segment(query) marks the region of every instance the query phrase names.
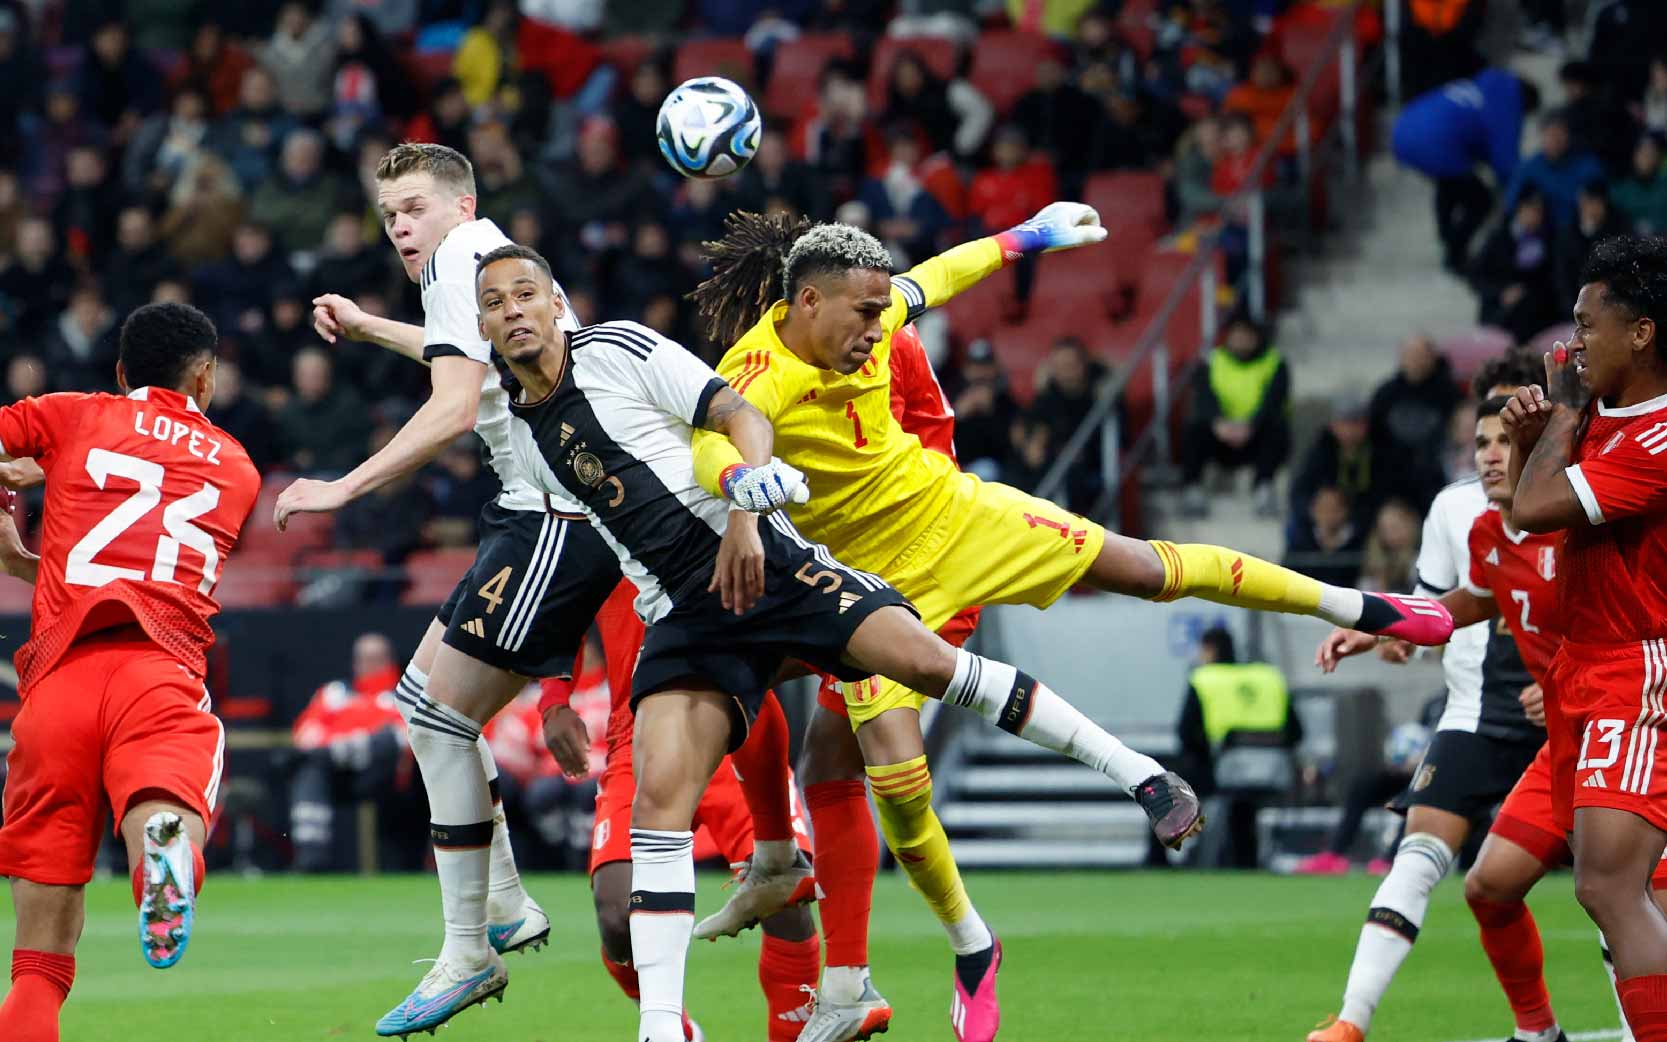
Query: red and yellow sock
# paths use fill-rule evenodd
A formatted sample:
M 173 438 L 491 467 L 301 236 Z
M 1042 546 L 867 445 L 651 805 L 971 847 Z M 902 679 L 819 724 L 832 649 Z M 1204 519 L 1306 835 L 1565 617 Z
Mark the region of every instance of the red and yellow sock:
M 766 1000 L 769 1017 L 767 1035 L 768 1042 L 795 1042 L 806 1023 L 807 1003 L 816 986 L 821 962 L 821 942 L 815 934 L 803 941 L 790 941 L 765 934 L 758 964 L 758 978 Z
M 71 955 L 22 949 L 13 952 L 12 969 L 12 987 L 0 1009 L 0 1037 L 10 1042 L 59 1042 L 59 1012 L 73 984 L 75 973 L 75 957 Z
M 1246 608 L 1312 615 L 1320 608 L 1323 585 L 1316 580 L 1258 558 L 1228 548 L 1210 544 L 1178 544 L 1153 539 L 1150 543 L 1164 567 L 1164 586 L 1151 600 L 1162 602 L 1191 597 Z
M 932 784 L 925 755 L 902 763 L 867 767 L 886 841 L 915 886 L 939 920 L 947 926 L 966 920 L 972 906 L 951 853 L 946 833 L 932 806 Z
M 828 966 L 865 966 L 869 965 L 868 940 L 872 895 L 878 867 L 879 843 L 868 802 L 865 782 L 855 779 L 820 783 L 806 787 L 806 803 L 816 841 L 815 864 L 817 882 L 821 895 L 818 909 L 825 937 L 826 961 Z

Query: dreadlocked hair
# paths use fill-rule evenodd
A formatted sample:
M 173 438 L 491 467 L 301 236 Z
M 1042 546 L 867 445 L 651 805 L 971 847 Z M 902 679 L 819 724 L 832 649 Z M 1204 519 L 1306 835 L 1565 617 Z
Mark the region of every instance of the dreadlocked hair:
M 812 227 L 809 220 L 782 213 L 765 215 L 737 210 L 726 217 L 723 238 L 702 243 L 703 255 L 710 263 L 714 273 L 689 294 L 705 325 L 705 336 L 723 349 L 737 342 L 763 315 L 772 302 L 783 294 L 784 264 L 795 241 Z

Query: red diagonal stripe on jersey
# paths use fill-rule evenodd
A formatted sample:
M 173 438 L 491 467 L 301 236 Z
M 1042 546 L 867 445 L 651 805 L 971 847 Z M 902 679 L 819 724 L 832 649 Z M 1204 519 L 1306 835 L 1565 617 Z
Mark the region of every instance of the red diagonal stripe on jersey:
M 756 378 L 768 370 L 770 363 L 770 356 L 768 352 L 758 351 L 750 354 L 747 368 L 743 373 L 741 378 L 734 388 L 737 394 L 744 394 L 747 389 Z

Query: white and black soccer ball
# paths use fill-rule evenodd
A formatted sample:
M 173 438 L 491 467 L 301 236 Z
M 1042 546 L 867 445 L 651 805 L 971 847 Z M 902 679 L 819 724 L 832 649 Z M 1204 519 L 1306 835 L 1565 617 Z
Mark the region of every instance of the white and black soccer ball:
M 1385 739 L 1384 758 L 1387 766 L 1410 773 L 1417 767 L 1429 743 L 1431 735 L 1427 726 L 1417 722 L 1407 722 L 1396 726 Z
M 737 173 L 750 161 L 758 148 L 763 121 L 755 102 L 742 87 L 727 79 L 716 77 L 695 77 L 678 86 L 663 101 L 657 117 L 657 138 L 660 151 L 672 168 L 685 177 L 698 179 L 721 178 Z

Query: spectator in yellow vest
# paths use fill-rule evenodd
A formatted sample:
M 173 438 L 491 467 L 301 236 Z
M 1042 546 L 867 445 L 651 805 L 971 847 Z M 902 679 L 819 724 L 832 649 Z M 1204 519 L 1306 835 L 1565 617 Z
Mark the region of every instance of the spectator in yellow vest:
M 1273 347 L 1266 331 L 1250 317 L 1241 314 L 1229 319 L 1222 344 L 1211 350 L 1206 365 L 1197 368 L 1193 381 L 1191 409 L 1184 429 L 1181 451 L 1184 485 L 1182 509 L 1188 516 L 1201 517 L 1208 515 L 1208 496 L 1201 482 L 1206 464 L 1212 460 L 1228 468 L 1250 465 L 1254 470 L 1254 499 L 1259 515 L 1278 517 L 1281 506 L 1273 484 L 1274 475 L 1289 457 L 1291 440 L 1287 409 L 1290 391 L 1289 368 L 1279 351 Z
M 1200 795 L 1217 806 L 1212 817 L 1219 835 L 1199 855 L 1202 864 L 1252 868 L 1257 865 L 1255 817 L 1261 804 L 1288 791 L 1294 775 L 1288 754 L 1302 741 L 1302 725 L 1292 709 L 1285 680 L 1278 668 L 1262 662 L 1238 662 L 1232 633 L 1218 626 L 1200 635 L 1196 668 L 1191 672 L 1178 726 L 1181 751 Z

